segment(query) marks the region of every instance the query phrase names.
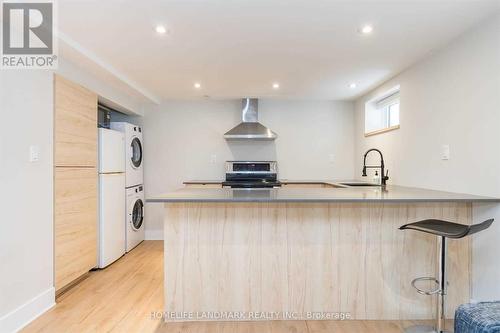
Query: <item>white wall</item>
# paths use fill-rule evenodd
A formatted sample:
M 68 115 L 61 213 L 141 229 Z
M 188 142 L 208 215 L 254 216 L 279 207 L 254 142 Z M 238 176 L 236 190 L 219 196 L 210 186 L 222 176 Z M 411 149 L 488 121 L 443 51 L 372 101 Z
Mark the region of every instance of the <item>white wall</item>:
M 2 70 L 0 74 L 0 116 L 3 121 L 0 133 L 0 183 L 2 188 L 0 198 L 1 205 L 0 260 L 1 269 L 0 280 L 0 332 L 9 332 L 15 330 L 54 304 L 53 271 L 53 109 L 53 86 L 52 73 L 46 71 L 24 70 Z M 37 145 L 40 149 L 40 161 L 29 163 L 29 145 Z
M 106 102 L 106 105 L 113 107 L 122 112 L 129 113 L 127 114 L 142 116 L 144 113 L 143 106 L 144 102 L 120 90 L 106 82 L 69 61 L 60 57 L 56 73 L 74 82 L 76 82 L 99 95 L 99 100 L 102 102 Z
M 259 100 L 259 121 L 277 133 L 279 137 L 276 141 L 230 142 L 223 139 L 223 134 L 241 121 L 241 100 L 213 101 L 204 101 L 185 101 L 164 103 L 155 109 L 147 110 L 144 117 L 145 185 L 146 196 L 170 191 L 181 187 L 184 180 L 214 179 L 219 180 L 224 178 L 224 161 L 236 159 L 251 160 L 277 160 L 281 179 L 352 179 L 354 167 L 353 119 L 352 102 Z M 146 212 L 146 231 L 149 238 L 161 238 L 163 210 L 160 204 L 148 204 Z M 216 155 L 217 163 L 211 164 L 211 155 Z M 334 154 L 334 162 L 330 162 L 330 154 Z
M 362 154 L 369 148 L 375 147 L 383 151 L 390 173 L 390 182 L 395 184 L 500 197 L 500 16 L 496 16 L 459 38 L 422 62 L 415 65 L 356 101 L 355 106 L 356 166 L 362 166 Z M 489 207 L 489 214 L 497 217 L 496 223 L 488 230 L 474 238 L 474 276 L 473 297 L 477 299 L 500 299 L 500 262 L 496 254 L 500 252 L 500 210 Z M 364 103 L 398 84 L 401 88 L 400 120 L 401 129 L 367 138 L 363 136 L 364 124 Z M 451 159 L 447 161 L 441 160 L 441 147 L 444 143 L 450 145 Z M 485 214 L 476 210 L 475 216 L 479 218 Z M 487 276 L 479 272 L 488 272 Z
M 3 120 L 0 138 L 0 179 L 2 186 L 0 201 L 1 203 L 0 262 L 2 269 L 0 276 L 0 332 L 10 332 L 18 329 L 32 320 L 54 304 L 53 269 L 53 72 L 41 70 L 2 70 L 0 74 L 0 116 Z M 61 59 L 57 73 L 92 90 L 107 100 L 120 104 L 125 109 L 139 114 L 143 112 L 143 101 L 123 93 L 92 75 Z M 29 163 L 29 145 L 37 145 L 40 150 L 40 161 Z

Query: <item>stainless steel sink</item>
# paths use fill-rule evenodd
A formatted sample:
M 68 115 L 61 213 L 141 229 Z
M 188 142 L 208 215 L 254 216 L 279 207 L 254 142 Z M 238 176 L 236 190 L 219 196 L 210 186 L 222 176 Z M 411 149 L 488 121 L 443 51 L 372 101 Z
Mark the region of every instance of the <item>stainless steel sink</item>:
M 356 186 L 357 187 L 375 186 L 379 186 L 381 185 L 371 183 L 359 182 L 347 182 L 343 183 L 340 183 L 340 184 L 345 186 L 352 187 Z

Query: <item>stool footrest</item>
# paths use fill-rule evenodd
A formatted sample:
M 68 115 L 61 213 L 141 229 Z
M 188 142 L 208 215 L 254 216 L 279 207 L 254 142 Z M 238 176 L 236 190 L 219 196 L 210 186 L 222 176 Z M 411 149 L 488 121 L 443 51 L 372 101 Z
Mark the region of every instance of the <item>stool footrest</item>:
M 433 295 L 441 292 L 440 282 L 435 278 L 433 277 L 418 277 L 420 278 L 416 278 L 411 281 L 411 285 L 416 289 L 419 294 L 426 295 Z M 418 287 L 415 285 L 420 281 L 431 281 L 435 283 L 438 287 L 436 289 L 430 290 L 425 290 Z

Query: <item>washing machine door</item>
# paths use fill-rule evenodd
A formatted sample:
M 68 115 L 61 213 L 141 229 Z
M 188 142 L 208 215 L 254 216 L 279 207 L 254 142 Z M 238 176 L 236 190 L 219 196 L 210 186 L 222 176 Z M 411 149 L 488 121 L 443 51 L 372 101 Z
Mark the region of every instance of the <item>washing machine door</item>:
M 134 168 L 138 168 L 141 166 L 143 157 L 142 156 L 143 154 L 141 141 L 138 137 L 134 137 L 131 142 L 131 152 L 130 161 L 132 165 Z
M 133 230 L 137 231 L 141 228 L 143 224 L 144 214 L 144 205 L 142 200 L 141 199 L 137 199 L 134 204 L 132 209 L 131 224 Z

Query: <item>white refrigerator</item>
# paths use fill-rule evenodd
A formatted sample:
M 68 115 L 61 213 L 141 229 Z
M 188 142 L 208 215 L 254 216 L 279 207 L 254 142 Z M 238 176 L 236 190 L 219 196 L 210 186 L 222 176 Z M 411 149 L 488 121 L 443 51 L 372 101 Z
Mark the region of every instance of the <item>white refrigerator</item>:
M 125 151 L 124 147 L 125 141 L 124 133 L 109 129 L 99 128 L 99 238 L 99 268 L 104 268 L 118 259 L 125 254 L 125 213 L 126 209 L 125 196 Z

